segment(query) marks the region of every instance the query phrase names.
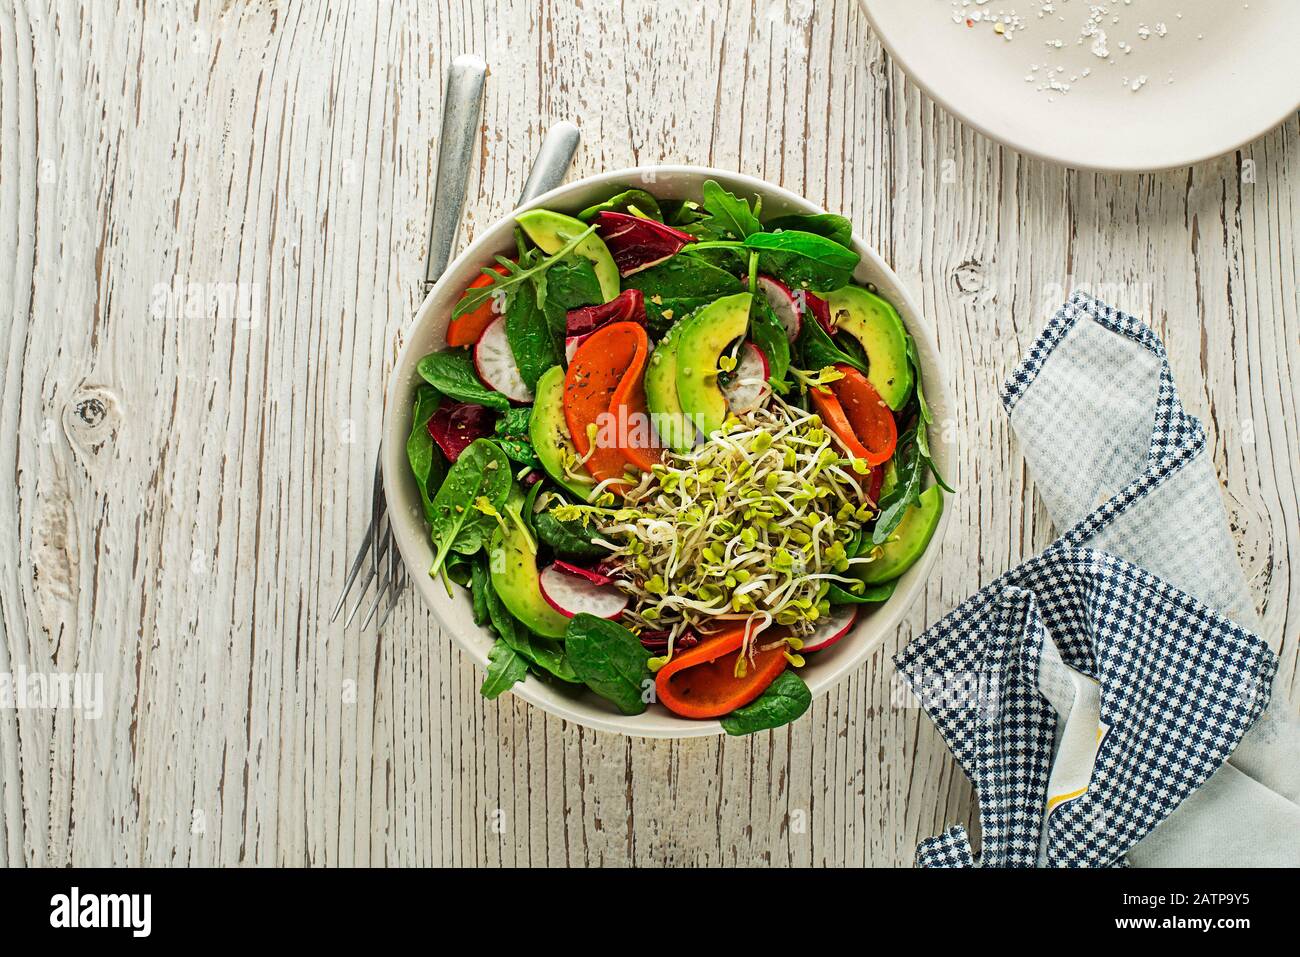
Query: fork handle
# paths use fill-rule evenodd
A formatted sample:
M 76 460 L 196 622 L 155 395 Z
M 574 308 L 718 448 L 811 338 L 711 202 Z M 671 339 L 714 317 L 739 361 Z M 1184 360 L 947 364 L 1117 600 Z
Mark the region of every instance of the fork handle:
M 447 266 L 463 211 L 470 168 L 481 119 L 486 63 L 476 55 L 462 55 L 454 60 L 448 72 L 442 124 L 424 283 L 426 290 L 435 283 Z
M 580 139 L 580 132 L 577 126 L 568 121 L 561 121 L 554 124 L 548 131 L 532 167 L 517 206 L 523 206 L 562 183 L 578 146 Z

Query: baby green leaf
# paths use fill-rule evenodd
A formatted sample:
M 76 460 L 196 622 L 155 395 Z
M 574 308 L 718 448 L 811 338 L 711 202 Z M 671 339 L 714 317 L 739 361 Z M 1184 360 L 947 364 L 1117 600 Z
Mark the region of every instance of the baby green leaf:
M 644 683 L 651 678 L 647 663 L 651 655 L 630 631 L 614 622 L 584 613 L 580 613 L 571 619 L 566 630 L 564 644 L 570 662 L 577 675 L 592 691 L 610 701 L 627 716 L 643 713 L 647 705 L 643 697 Z
M 477 439 L 463 451 L 449 471 L 432 503 L 432 514 L 429 520 L 431 536 L 436 548 L 430 575 L 436 575 L 451 550 L 470 555 L 479 549 L 496 524 L 496 520 L 475 507 L 475 501 L 481 497 L 497 510 L 504 507 L 512 482 L 509 461 L 496 443 L 486 439 Z
M 488 699 L 495 699 L 527 676 L 527 661 L 502 640 L 498 640 L 489 652 L 489 660 L 487 676 L 480 689 L 481 696 Z
M 720 720 L 724 730 L 730 735 L 744 735 L 785 725 L 797 719 L 809 708 L 812 699 L 810 690 L 802 679 L 794 672 L 788 669 L 779 675 L 758 699 L 736 710 Z
M 484 386 L 478 377 L 468 353 L 462 350 L 450 350 L 428 354 L 420 360 L 417 369 L 422 378 L 444 395 L 457 400 L 486 406 L 503 411 L 511 407 L 507 397 Z

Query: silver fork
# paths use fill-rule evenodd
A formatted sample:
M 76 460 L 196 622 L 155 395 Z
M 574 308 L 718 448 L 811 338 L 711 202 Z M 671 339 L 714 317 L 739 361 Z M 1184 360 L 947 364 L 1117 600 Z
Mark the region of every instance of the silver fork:
M 337 618 L 358 576 L 367 556 L 371 556 L 369 571 L 362 583 L 358 601 L 344 623 L 346 628 L 365 603 L 364 597 L 372 581 L 379 579 L 375 597 L 362 623 L 364 629 L 375 616 L 386 595 L 391 596 L 379 623 L 381 628 L 397 604 L 406 583 L 406 574 L 392 534 L 382 487 L 381 465 L 377 459 L 372 497 L 372 518 L 365 537 L 349 571 L 342 593 L 331 616 L 331 622 Z M 576 125 L 561 121 L 549 130 L 531 170 L 519 202 L 521 206 L 561 183 L 576 151 L 580 135 Z M 454 215 L 439 215 L 444 205 L 440 200 L 435 206 L 429 246 L 430 252 L 425 281 L 426 288 L 430 288 L 445 268 L 463 207 L 464 181 L 468 173 L 469 155 L 467 146 L 460 178 L 459 198 L 454 204 Z M 440 187 L 444 176 L 443 156 L 449 141 L 448 121 L 453 112 L 452 97 L 458 86 L 454 75 L 449 82 L 443 129 L 443 146 L 440 150 L 438 180 Z M 467 57 L 458 59 L 452 68 L 453 75 L 463 60 L 474 60 L 479 69 L 474 107 L 469 123 L 473 125 L 481 108 L 482 60 Z
M 455 59 L 448 70 L 425 273 L 423 284 L 427 294 L 447 265 L 463 211 L 474 146 L 481 118 L 486 63 L 478 56 L 464 55 Z M 371 519 L 366 534 L 349 570 L 342 593 L 330 617 L 331 622 L 336 620 L 368 556 L 371 560 L 360 589 L 358 600 L 345 621 L 346 628 L 365 603 L 365 596 L 370 584 L 382 575 L 373 601 L 361 627 L 366 627 L 374 617 L 386 593 L 394 593 L 380 625 L 393 608 L 404 584 L 400 579 L 404 573 L 393 542 L 383 491 L 380 457 L 375 463 Z

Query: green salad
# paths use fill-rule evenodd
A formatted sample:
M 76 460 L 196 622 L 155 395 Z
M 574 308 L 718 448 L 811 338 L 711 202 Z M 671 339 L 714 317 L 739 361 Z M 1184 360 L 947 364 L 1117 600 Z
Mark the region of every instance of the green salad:
M 752 202 L 709 180 L 696 200 L 665 200 L 631 187 L 575 215 L 537 208 L 517 215 L 513 255 L 497 257 L 466 290 L 449 319 L 446 348 L 421 359 L 408 454 L 433 544 L 432 576 L 469 591 L 476 622 L 495 634 L 482 694 L 493 698 L 525 678 L 588 688 L 627 716 L 660 706 L 686 719 L 720 719 L 728 733 L 742 734 L 786 724 L 807 710 L 812 696 L 798 673 L 812 655 L 824 654 L 892 594 L 897 579 L 923 555 L 939 523 L 947 485 L 932 463 L 927 430 L 933 419 L 922 385 L 916 345 L 895 308 L 872 289 L 852 282 L 859 261 L 848 220 L 832 214 L 764 216 L 759 197 Z

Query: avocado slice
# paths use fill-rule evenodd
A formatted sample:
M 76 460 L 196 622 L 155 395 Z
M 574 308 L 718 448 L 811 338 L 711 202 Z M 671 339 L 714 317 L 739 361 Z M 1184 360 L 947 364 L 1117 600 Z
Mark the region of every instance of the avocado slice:
M 529 428 L 529 438 L 539 460 L 547 474 L 556 482 L 585 503 L 595 485 L 585 485 L 565 473 L 564 462 L 577 460 L 579 456 L 572 440 L 564 414 L 563 401 L 565 374 L 563 367 L 557 365 L 550 368 L 538 380 Z
M 888 301 L 860 287 L 846 286 L 822 297 L 828 304 L 834 327 L 854 337 L 861 345 L 868 358 L 868 379 L 891 409 L 896 411 L 902 408 L 912 393 L 913 375 L 907 355 L 907 334 L 898 312 Z
M 921 493 L 917 504 L 908 509 L 889 541 L 882 546 L 879 558 L 875 561 L 858 567 L 857 575 L 867 584 L 876 584 L 897 578 L 917 561 L 926 549 L 937 527 L 943 508 L 942 492 L 938 486 L 932 486 Z
M 697 433 L 691 421 L 685 416 L 677 391 L 677 360 L 676 349 L 682 327 L 691 319 L 687 316 L 675 323 L 653 351 L 648 361 L 644 379 L 644 384 L 647 406 L 655 430 L 662 442 L 674 451 L 687 452 L 693 447 Z
M 492 536 L 489 548 L 490 582 L 505 606 L 520 622 L 539 635 L 562 639 L 569 620 L 549 605 L 541 593 L 535 543 L 516 518 L 525 498 L 515 485 L 505 508 L 517 514 L 504 516 L 505 527 L 498 526 Z
M 518 215 L 516 221 L 530 239 L 547 254 L 555 254 L 568 242 L 588 229 L 588 225 L 575 218 L 545 209 L 534 209 Z M 601 287 L 604 302 L 608 302 L 620 294 L 620 277 L 618 269 L 605 243 L 594 233 L 581 241 L 575 249 L 575 253 L 591 262 Z
M 746 334 L 752 298 L 750 293 L 744 292 L 718 299 L 693 314 L 676 334 L 676 378 L 677 394 L 683 413 L 707 436 L 722 428 L 729 407 L 718 383 L 719 360 L 727 345 Z

